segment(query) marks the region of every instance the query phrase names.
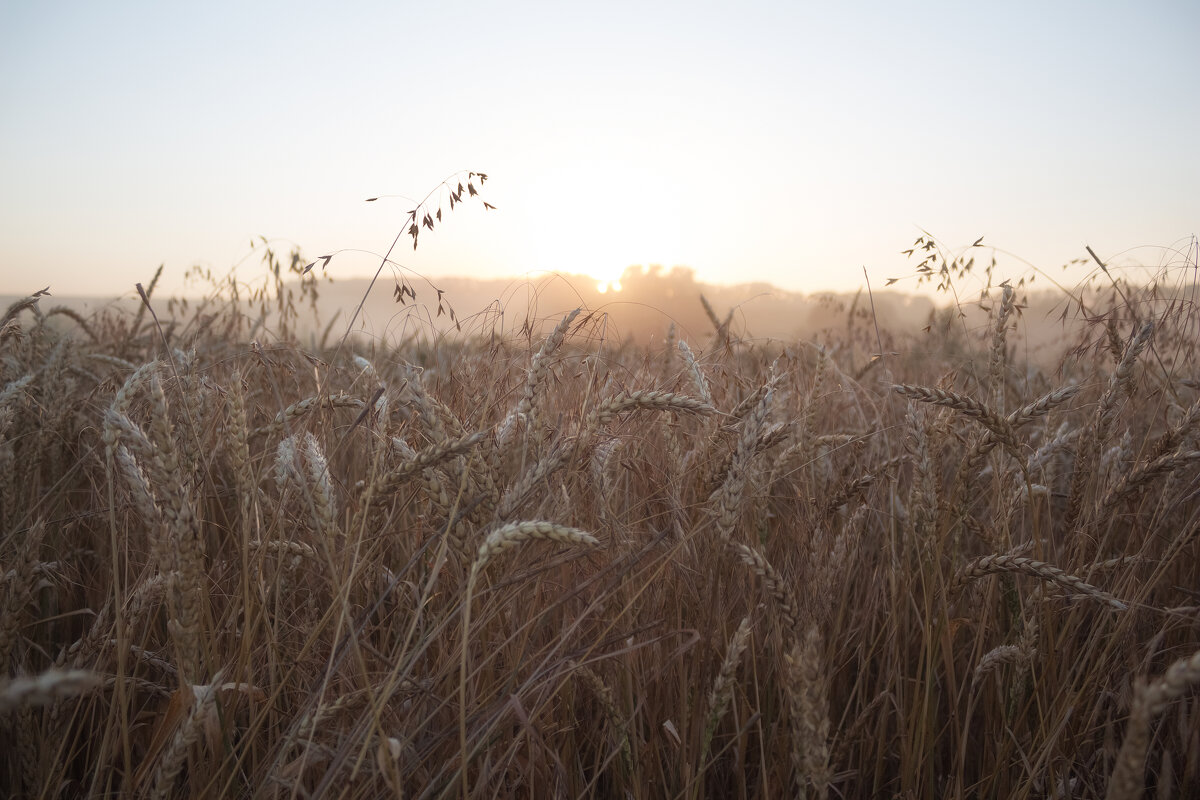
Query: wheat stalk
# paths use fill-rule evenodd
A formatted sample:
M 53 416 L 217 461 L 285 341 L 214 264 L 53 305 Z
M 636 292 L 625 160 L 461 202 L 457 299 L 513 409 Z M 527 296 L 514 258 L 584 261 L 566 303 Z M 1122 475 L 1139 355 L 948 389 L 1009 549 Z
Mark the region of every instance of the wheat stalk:
M 460 707 L 459 726 L 461 757 L 461 779 L 464 793 L 468 791 L 467 765 L 468 755 L 466 725 L 466 696 L 467 660 L 472 601 L 475 582 L 486 566 L 494 557 L 524 542 L 536 540 L 552 541 L 563 544 L 597 547 L 601 544 L 594 536 L 582 530 L 545 521 L 522 521 L 507 524 L 491 532 L 481 545 L 473 564 L 468 578 L 463 607 L 462 639 L 461 643 L 459 697 Z
M 1001 304 L 995 316 L 989 361 L 989 385 L 992 393 L 991 402 L 993 408 L 1003 413 L 1005 405 L 1005 377 L 1007 353 L 1007 339 L 1008 321 L 1014 306 L 1015 293 L 1011 286 L 1005 283 L 1002 288 Z
M 417 452 L 392 470 L 379 473 L 363 494 L 363 501 L 350 528 L 358 531 L 365 520 L 369 506 L 387 502 L 393 499 L 395 494 L 403 483 L 414 476 L 468 452 L 478 444 L 486 435 L 482 432 L 476 432 L 432 445 Z M 395 447 L 398 440 L 392 440 Z
M 20 630 L 27 615 L 27 608 L 33 595 L 34 579 L 39 554 L 45 534 L 45 523 L 39 519 L 19 540 L 16 565 L 12 572 L 4 575 L 4 604 L 0 612 L 0 673 L 6 670 L 14 649 L 20 638 Z
M 1192 450 L 1191 451 L 1171 453 L 1161 456 L 1150 463 L 1142 465 L 1131 472 L 1124 473 L 1117 483 L 1105 494 L 1100 503 L 1101 509 L 1108 509 L 1125 499 L 1159 478 L 1170 474 L 1182 467 L 1200 460 L 1200 451 Z
M 312 505 L 315 527 L 331 543 L 340 535 L 336 505 L 329 474 L 329 465 L 319 444 L 312 434 L 306 432 L 303 442 L 303 448 L 306 478 Z
M 829 360 L 826 348 L 822 346 L 818 348 L 817 357 L 812 384 L 807 394 L 801 417 L 801 431 L 799 437 L 802 458 L 806 463 L 812 458 L 816 448 L 814 437 L 814 425 L 816 417 L 817 401 L 823 386 Z
M 179 461 L 164 391 L 155 374 L 150 377 L 150 394 L 153 405 L 151 420 L 151 436 L 160 473 L 167 480 L 163 492 L 162 513 L 167 525 L 174 563 L 178 571 L 177 578 L 173 583 L 175 606 L 174 618 L 169 622 L 169 627 L 178 642 L 185 674 L 190 680 L 202 673 L 204 644 L 202 634 L 204 607 L 207 601 L 205 565 L 200 526 L 185 480 L 183 468 Z
M 674 361 L 673 357 L 677 346 L 678 338 L 677 326 L 673 320 L 668 325 L 666 336 L 665 346 L 663 352 L 663 370 L 664 378 L 670 375 Z
M 973 673 L 973 682 L 978 683 L 988 674 L 996 670 L 1003 664 L 1025 662 L 1030 658 L 1030 654 L 1020 646 L 1014 645 L 1000 645 L 990 650 L 982 656 Z
M 1089 438 L 1076 458 L 1069 491 L 1067 510 L 1062 522 L 1062 530 L 1068 535 L 1077 528 L 1084 509 L 1084 495 L 1091 480 L 1094 476 L 1100 451 L 1108 437 L 1113 420 L 1116 414 L 1118 396 L 1122 390 L 1127 392 L 1131 390 L 1132 373 L 1138 357 L 1148 345 L 1154 329 L 1153 323 L 1146 322 L 1131 338 L 1120 361 L 1100 399 L 1092 421 Z
M 496 519 L 502 521 L 511 521 L 523 505 L 528 502 L 535 489 L 542 486 L 552 474 L 565 465 L 573 450 L 573 443 L 560 440 L 553 443 L 549 450 L 518 480 L 509 485 L 500 499 L 495 512 Z
M 574 671 L 583 679 L 599 702 L 610 725 L 620 735 L 621 747 L 621 753 L 627 769 L 632 770 L 632 749 L 623 714 L 618 707 L 612 690 L 595 671 L 588 666 L 576 664 Z
M 0 392 L 0 409 L 6 406 L 33 382 L 35 376 L 31 373 L 20 378 L 9 382 L 4 387 Z

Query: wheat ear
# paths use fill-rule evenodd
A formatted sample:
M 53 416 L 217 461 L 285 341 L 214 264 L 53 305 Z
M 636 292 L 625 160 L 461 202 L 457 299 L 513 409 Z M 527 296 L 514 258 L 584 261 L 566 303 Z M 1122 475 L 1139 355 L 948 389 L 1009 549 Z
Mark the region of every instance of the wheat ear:
M 157 375 L 152 374 L 150 380 L 150 394 L 153 405 L 151 421 L 151 437 L 159 470 L 166 480 L 163 490 L 161 507 L 167 526 L 178 577 L 174 585 L 175 613 L 168 625 L 180 649 L 184 675 L 193 680 L 204 671 L 203 658 L 205 647 L 202 630 L 207 600 L 205 563 L 201 528 L 195 512 L 183 467 L 179 460 L 165 394 Z
M 1010 554 L 995 554 L 982 557 L 968 563 L 957 572 L 950 586 L 950 595 L 955 594 L 971 581 L 989 575 L 1004 572 L 1025 574 L 1061 586 L 1069 591 L 1093 598 L 1116 610 L 1127 610 L 1128 606 L 1110 594 L 1059 568 L 1047 563 L 1024 557 Z
M 1136 687 L 1126 732 L 1106 794 L 1106 800 L 1139 800 L 1145 791 L 1144 774 L 1146 753 L 1148 748 L 1151 722 L 1174 700 L 1181 697 L 1200 681 L 1200 650 L 1188 657 L 1175 661 L 1162 677 Z
M 553 541 L 562 544 L 584 545 L 597 547 L 600 543 L 593 535 L 579 529 L 543 521 L 522 521 L 508 524 L 501 527 L 489 534 L 481 545 L 472 568 L 472 574 L 480 573 L 490 560 L 501 553 L 526 541 L 539 540 Z
M 627 769 L 632 770 L 632 748 L 628 732 L 625 725 L 624 716 L 617 706 L 612 690 L 595 671 L 586 665 L 577 665 L 575 671 L 583 679 L 599 702 L 610 725 L 619 734 L 621 741 L 621 753 Z
M 716 495 L 716 518 L 718 534 L 722 540 L 729 540 L 733 533 L 740 515 L 750 463 L 756 452 L 758 443 L 772 399 L 772 391 L 765 391 L 753 414 L 748 415 L 742 422 L 742 430 L 732 459 L 723 482 Z
M 678 350 L 682 355 L 698 395 L 705 403 L 712 405 L 713 401 L 708 382 L 701 369 L 691 349 L 686 341 L 680 340 L 678 344 Z
M 815 626 L 810 626 L 801 639 L 784 655 L 787 698 L 791 720 L 793 777 L 799 797 L 806 798 L 810 795 L 822 800 L 827 797 L 830 779 L 828 738 L 830 729 L 828 687 L 821 655 L 822 637 Z
M 1015 454 L 1017 450 L 1017 440 L 1012 426 L 1006 418 L 984 404 L 967 395 L 950 390 L 905 384 L 897 384 L 892 386 L 893 391 L 903 396 L 923 402 L 951 408 L 983 425 L 996 439 L 999 443 Z
M 52 669 L 34 676 L 17 678 L 0 686 L 0 714 L 6 714 L 17 709 L 31 706 L 48 705 L 64 698 L 85 694 L 104 683 L 101 676 L 89 671 L 73 669 L 67 670 Z
M 709 693 L 709 711 L 698 766 L 703 769 L 707 758 L 712 739 L 716 729 L 727 710 L 732 698 L 734 679 L 744 651 L 748 643 L 751 630 L 751 614 L 742 619 L 730 640 L 722 664 Z
M 176 780 L 186 761 L 191 747 L 199 740 L 205 724 L 215 710 L 219 685 L 219 674 L 211 684 L 191 687 L 195 696 L 190 710 L 159 759 L 154 775 L 151 797 L 158 800 L 172 796 Z
M 1106 494 L 1101 502 L 1101 507 L 1107 509 L 1115 505 L 1125 498 L 1134 494 L 1147 485 L 1160 477 L 1168 475 L 1181 467 L 1200 460 L 1200 451 L 1193 450 L 1184 452 L 1171 453 L 1164 455 L 1125 474 Z
M 992 338 L 989 362 L 989 384 L 992 394 L 991 401 L 992 407 L 998 411 L 1003 412 L 1005 403 L 1005 376 L 1007 353 L 1007 337 L 1008 321 L 1014 306 L 1015 293 L 1010 285 L 1004 284 L 1000 306 L 996 314 Z
M 801 430 L 799 438 L 799 444 L 803 461 L 807 462 L 814 456 L 816 448 L 814 438 L 817 404 L 828 369 L 829 357 L 827 349 L 823 346 L 818 349 L 812 385 L 806 397 L 804 409 L 801 418 Z
M 365 402 L 358 398 L 343 394 L 330 396 L 318 395 L 309 397 L 292 404 L 277 414 L 271 422 L 254 430 L 252 436 L 266 435 L 281 430 L 287 425 L 305 415 L 315 408 L 323 407 L 328 408 L 351 408 L 361 410 L 366 406 Z
M 0 674 L 6 673 L 12 653 L 20 637 L 20 630 L 25 618 L 27 608 L 34 591 L 34 576 L 45 531 L 44 522 L 40 520 L 25 532 L 20 542 L 15 569 L 1 576 L 4 580 L 4 604 L 0 611 Z
M 795 635 L 799 630 L 799 611 L 788 584 L 761 552 L 744 544 L 731 542 L 727 544 L 739 560 L 750 568 L 763 582 L 765 587 L 775 602 L 785 628 L 789 635 Z
M 708 415 L 716 410 L 707 402 L 671 392 L 648 390 L 641 390 L 632 392 L 623 392 L 604 401 L 593 411 L 589 427 L 593 428 L 608 424 L 620 414 L 628 410 L 639 409 L 663 411 L 673 411 L 678 413 Z
M 538 352 L 532 357 L 522 397 L 517 406 L 517 414 L 528 421 L 526 431 L 536 428 L 541 396 L 548 378 L 548 360 L 563 342 L 570 325 L 582 310 L 577 308 L 563 318 L 543 343 Z
M 1100 452 L 1108 437 L 1113 420 L 1116 414 L 1118 397 L 1123 390 L 1128 391 L 1132 385 L 1132 374 L 1138 357 L 1148 345 L 1154 328 L 1152 323 L 1147 322 L 1131 337 L 1123 355 L 1098 404 L 1091 426 L 1091 435 L 1076 457 L 1069 490 L 1067 510 L 1063 518 L 1062 529 L 1068 535 L 1079 525 L 1084 508 L 1084 497 L 1089 482 L 1094 476 Z

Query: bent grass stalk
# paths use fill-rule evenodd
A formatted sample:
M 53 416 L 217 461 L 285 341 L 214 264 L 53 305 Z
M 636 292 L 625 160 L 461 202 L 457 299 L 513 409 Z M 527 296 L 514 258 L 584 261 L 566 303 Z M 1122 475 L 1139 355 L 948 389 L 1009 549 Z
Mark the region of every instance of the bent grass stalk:
M 466 691 L 469 637 L 472 601 L 476 580 L 492 558 L 525 542 L 538 540 L 553 541 L 561 544 L 600 547 L 600 542 L 594 536 L 582 530 L 546 521 L 521 521 L 507 524 L 490 533 L 481 545 L 470 571 L 463 601 L 463 611 L 459 695 L 459 737 L 461 753 L 461 785 L 464 798 L 469 796 L 467 729 L 466 725 L 467 703 Z

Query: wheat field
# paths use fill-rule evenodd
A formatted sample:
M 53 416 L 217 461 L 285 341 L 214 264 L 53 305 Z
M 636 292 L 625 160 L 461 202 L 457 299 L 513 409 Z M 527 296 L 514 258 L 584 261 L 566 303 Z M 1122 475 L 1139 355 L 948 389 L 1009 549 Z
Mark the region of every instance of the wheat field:
M 31 797 L 496 798 L 1116 798 L 1200 796 L 1200 456 L 1196 309 L 1132 285 L 1094 294 L 1073 316 L 1066 357 L 1053 369 L 1021 358 L 1019 300 L 1009 287 L 990 293 L 988 328 L 966 331 L 951 316 L 934 345 L 899 342 L 881 356 L 876 331 L 851 325 L 813 342 L 756 342 L 711 313 L 713 329 L 688 339 L 669 329 L 641 346 L 605 339 L 602 315 L 579 311 L 530 320 L 520 335 L 414 338 L 305 335 L 296 323 L 312 283 L 277 284 L 248 298 L 222 291 L 199 306 L 147 297 L 139 312 L 81 316 L 33 296 L 8 307 L 0 323 L 0 794 Z

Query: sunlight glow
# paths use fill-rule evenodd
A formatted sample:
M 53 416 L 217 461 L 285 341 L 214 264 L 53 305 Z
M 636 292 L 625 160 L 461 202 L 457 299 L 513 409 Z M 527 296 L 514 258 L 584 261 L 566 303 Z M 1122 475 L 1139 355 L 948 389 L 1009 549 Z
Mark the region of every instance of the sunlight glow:
M 538 203 L 533 229 L 521 262 L 534 270 L 586 274 L 595 281 L 599 292 L 620 291 L 620 278 L 628 266 L 683 263 L 686 257 L 683 241 L 682 214 L 674 197 L 660 193 L 647 192 L 644 187 L 659 182 L 652 165 L 612 160 L 598 160 L 582 164 L 581 172 L 590 176 L 587 186 L 570 198 Z M 533 197 L 556 198 L 562 194 L 558 173 L 539 175 Z
M 1194 155 L 1200 104 L 1186 102 L 1200 73 L 1200 2 L 1104 3 L 1102 13 L 1077 14 L 1064 4 L 751 3 L 738 15 L 709 4 L 628 3 L 605 15 L 581 3 L 373 3 L 282 14 L 270 4 L 245 3 L 237 26 L 183 4 L 155 4 L 151 15 L 124 4 L 6 3 L 0 9 L 0 293 L 22 297 L 51 283 L 56 294 L 125 294 L 163 263 L 162 294 L 200 291 L 181 277 L 195 263 L 250 280 L 264 271 L 246 244 L 263 234 L 283 256 L 295 245 L 310 259 L 337 252 L 326 274 L 336 279 L 375 274 L 381 255 L 414 203 L 432 190 L 445 208 L 434 232 L 425 227 L 418 250 L 402 235 L 396 260 L 428 277 L 499 279 L 571 274 L 589 291 L 603 283 L 608 303 L 628 266 L 690 267 L 699 281 L 726 285 L 766 283 L 795 292 L 852 291 L 897 277 L 896 290 L 916 290 L 913 260 L 903 253 L 924 229 L 955 250 L 979 239 L 1004 250 L 996 277 L 1019 276 L 1028 262 L 1050 271 L 1083 255 L 1084 242 L 1106 257 L 1140 244 L 1166 247 L 1197 230 L 1200 162 Z M 483 169 L 491 179 L 452 211 L 438 182 L 461 168 Z M 276 133 L 281 112 L 319 108 L 280 143 Z M 1079 139 L 1078 108 L 1100 109 L 1107 124 Z M 983 126 L 965 120 L 961 104 L 930 100 L 969 96 L 971 108 L 995 110 Z M 1090 259 L 1055 278 L 1067 288 L 1097 268 Z M 460 57 L 446 58 L 446 41 L 471 41 Z M 112 120 L 111 126 L 78 125 L 79 118 Z M 411 85 L 400 103 L 380 101 Z M 1021 58 L 1003 58 L 1019 40 Z M 319 48 L 323 58 L 294 57 Z M 626 280 L 622 300 L 638 287 Z

